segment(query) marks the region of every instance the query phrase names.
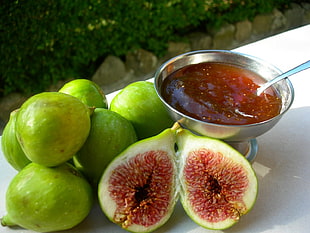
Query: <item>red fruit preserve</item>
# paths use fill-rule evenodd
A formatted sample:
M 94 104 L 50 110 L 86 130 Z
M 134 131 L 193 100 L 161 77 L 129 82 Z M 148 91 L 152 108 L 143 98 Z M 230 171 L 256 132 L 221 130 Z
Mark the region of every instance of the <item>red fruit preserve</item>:
M 282 107 L 281 99 L 275 89 L 271 87 L 258 97 L 256 91 L 260 84 L 266 82 L 263 78 L 255 73 L 237 66 L 228 64 L 211 62 L 204 63 L 189 65 L 178 70 L 169 75 L 163 82 L 161 92 L 165 101 L 180 112 L 196 119 L 211 123 L 230 125 L 243 125 L 256 123 L 265 121 L 278 115 Z

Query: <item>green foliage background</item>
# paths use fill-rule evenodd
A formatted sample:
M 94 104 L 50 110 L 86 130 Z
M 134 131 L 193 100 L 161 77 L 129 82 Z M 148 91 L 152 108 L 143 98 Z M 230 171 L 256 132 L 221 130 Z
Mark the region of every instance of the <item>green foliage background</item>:
M 51 84 L 63 79 L 72 78 L 86 78 L 92 75 L 99 64 L 107 54 L 112 54 L 118 56 L 123 56 L 129 51 L 136 48 L 143 48 L 153 52 L 158 56 L 163 55 L 166 49 L 167 42 L 171 40 L 177 40 L 185 33 L 192 30 L 202 28 L 212 28 L 220 26 L 224 22 L 236 22 L 247 18 L 251 20 L 257 13 L 269 12 L 275 7 L 279 8 L 287 7 L 291 1 L 285 0 L 155 0 L 144 1 L 140 0 L 75 0 L 71 1 L 65 0 L 42 0 L 38 1 L 30 0 L 3 0 L 0 6 L 0 96 L 16 91 L 27 93 L 33 93 L 42 91 Z

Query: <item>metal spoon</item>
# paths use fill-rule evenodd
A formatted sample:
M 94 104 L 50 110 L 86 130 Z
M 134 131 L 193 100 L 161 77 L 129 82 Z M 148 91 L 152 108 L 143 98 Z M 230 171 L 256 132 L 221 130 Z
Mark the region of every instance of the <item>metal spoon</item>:
M 306 69 L 310 68 L 310 60 L 284 73 L 265 83 L 257 89 L 257 94 L 258 96 L 262 93 L 269 87 L 275 83 L 290 76 Z

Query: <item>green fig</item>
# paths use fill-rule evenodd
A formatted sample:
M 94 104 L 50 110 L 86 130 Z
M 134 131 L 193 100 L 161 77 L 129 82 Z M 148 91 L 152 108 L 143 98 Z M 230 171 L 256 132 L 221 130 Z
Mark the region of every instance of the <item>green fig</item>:
M 75 165 L 89 180 L 93 185 L 97 187 L 97 184 L 104 170 L 114 157 L 124 150 L 127 147 L 136 141 L 137 139 L 135 131 L 132 125 L 128 120 L 116 113 L 104 108 L 96 108 L 91 118 L 91 127 L 89 135 L 86 141 L 82 147 L 73 158 L 73 161 Z
M 154 86 L 151 82 L 145 81 L 138 81 L 128 85 L 117 94 L 112 100 L 110 104 L 110 110 L 114 111 L 118 113 L 130 121 L 133 125 L 137 133 L 138 139 L 141 139 L 157 135 L 163 130 L 173 125 L 173 121 L 168 114 L 163 104 L 158 97 Z
M 175 135 L 171 129 L 167 129 L 153 137 L 138 141 L 130 146 L 112 161 L 104 172 L 98 187 L 98 195 L 100 205 L 103 211 L 110 220 L 130 232 L 150 232 L 162 226 L 170 218 L 176 202 L 178 198 L 177 170 L 174 147 L 175 141 Z
M 44 92 L 35 95 L 26 100 L 19 110 L 16 121 L 16 134 L 22 148 L 29 160 L 47 166 L 56 166 L 67 161 L 72 158 L 75 153 L 81 148 L 88 136 L 90 128 L 90 111 L 88 107 L 75 97 L 59 92 Z
M 16 134 L 16 129 L 15 124 L 17 115 L 19 110 L 15 110 L 10 113 L 10 117 L 8 122 L 5 127 L 2 134 L 1 141 L 2 151 L 6 159 L 11 166 L 18 171 L 19 171 L 31 162 L 27 157 L 23 151 L 17 139 Z
M 106 97 L 102 89 L 94 82 L 90 80 L 86 79 L 76 79 L 66 83 L 59 91 L 60 92 L 68 94 L 74 96 L 79 99 L 85 104 L 90 107 L 103 108 L 108 108 L 108 105 Z
M 6 193 L 6 206 L 7 214 L 2 218 L 1 223 L 4 226 L 19 226 L 26 229 L 41 232 L 48 232 L 65 230 L 70 229 L 83 221 L 89 213 L 92 207 L 93 201 L 93 193 L 90 185 L 82 175 L 72 166 L 66 163 L 56 167 L 50 168 L 34 163 L 30 163 L 15 176 L 10 183 Z
M 186 129 L 177 130 L 177 143 L 179 163 L 179 175 L 181 187 L 180 192 L 181 202 L 187 214 L 195 222 L 205 228 L 212 229 L 226 229 L 238 222 L 240 217 L 250 211 L 256 200 L 258 189 L 258 182 L 254 171 L 250 164 L 244 156 L 227 144 L 219 140 L 209 138 L 195 135 Z

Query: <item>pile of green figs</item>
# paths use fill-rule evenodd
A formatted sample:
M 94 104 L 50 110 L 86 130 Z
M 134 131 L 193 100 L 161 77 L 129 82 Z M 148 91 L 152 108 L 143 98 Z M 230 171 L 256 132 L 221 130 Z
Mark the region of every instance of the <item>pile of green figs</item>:
M 222 141 L 194 134 L 177 123 L 172 121 L 156 93 L 153 83 L 146 81 L 138 81 L 130 84 L 116 94 L 109 104 L 101 88 L 95 83 L 86 79 L 75 79 L 68 82 L 56 92 L 42 92 L 29 97 L 20 107 L 11 113 L 10 118 L 4 129 L 1 139 L 2 152 L 9 164 L 18 171 L 7 187 L 5 200 L 6 213 L 1 219 L 1 225 L 9 227 L 17 226 L 39 232 L 49 232 L 65 230 L 77 227 L 89 214 L 97 199 L 102 210 L 110 221 L 131 232 L 152 232 L 167 222 L 174 210 L 175 205 L 179 199 L 185 211 L 192 220 L 204 228 L 213 229 L 224 229 L 230 227 L 252 208 L 256 200 L 258 184 L 255 172 L 250 164 L 243 155 Z

